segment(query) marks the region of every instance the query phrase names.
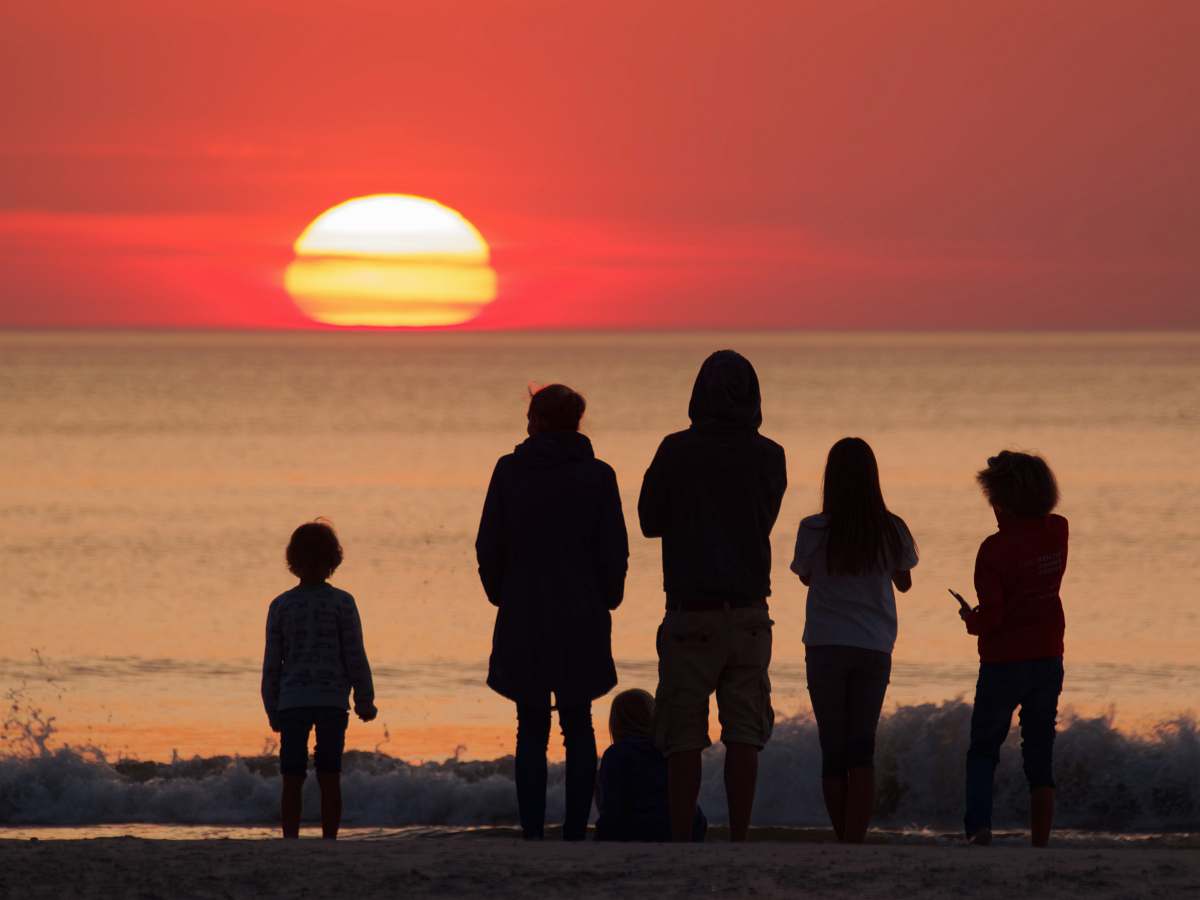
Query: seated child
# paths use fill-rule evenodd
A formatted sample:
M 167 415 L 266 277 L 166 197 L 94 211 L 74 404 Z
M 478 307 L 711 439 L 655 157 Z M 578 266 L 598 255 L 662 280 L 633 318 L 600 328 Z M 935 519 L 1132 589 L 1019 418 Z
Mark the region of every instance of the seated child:
M 654 698 L 647 691 L 634 689 L 622 692 L 615 697 L 610 710 L 609 727 L 612 744 L 603 754 L 597 779 L 596 803 L 599 814 L 596 823 L 596 841 L 614 841 L 666 842 L 671 840 L 671 826 L 668 805 L 666 760 L 654 745 L 651 734 L 655 707 Z M 708 822 L 698 806 L 693 827 L 693 841 L 703 842 Z
M 1023 453 L 1002 451 L 976 476 L 997 518 L 998 530 L 983 541 L 977 554 L 974 582 L 979 602 L 977 608 L 959 610 L 969 634 L 977 636 L 980 661 L 967 757 L 965 831 L 970 843 L 986 846 L 991 840 L 994 771 L 1015 710 L 1019 706 L 1024 770 L 1030 791 L 1031 840 L 1034 846 L 1046 846 L 1053 821 L 1055 793 L 1052 759 L 1058 701 L 1063 687 L 1064 610 L 1059 591 L 1067 562 L 1068 522 L 1052 512 L 1059 498 L 1055 478 L 1043 458 Z
M 285 554 L 288 567 L 300 584 L 274 599 L 268 611 L 261 692 L 271 729 L 280 734 L 281 812 L 283 837 L 298 838 L 303 784 L 306 777 L 309 733 L 316 727 L 315 766 L 320 789 L 322 832 L 325 839 L 336 839 L 341 817 L 340 776 L 350 692 L 353 688 L 355 713 L 366 723 L 376 718 L 372 677 L 364 647 L 361 624 L 353 596 L 326 583 L 343 559 L 342 549 L 333 528 L 322 519 L 301 525 L 293 533 Z

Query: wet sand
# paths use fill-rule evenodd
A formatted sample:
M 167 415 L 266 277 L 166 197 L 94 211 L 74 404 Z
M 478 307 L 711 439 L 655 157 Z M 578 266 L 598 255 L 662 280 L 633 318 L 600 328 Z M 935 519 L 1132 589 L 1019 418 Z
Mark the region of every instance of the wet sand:
M 823 897 L 947 897 L 1014 898 L 1052 896 L 1105 898 L 1197 896 L 1200 891 L 1200 857 L 1193 838 L 1150 844 L 1073 844 L 1037 851 L 1017 844 L 987 848 L 915 843 L 878 843 L 854 848 L 810 840 L 776 840 L 768 831 L 740 848 L 721 843 L 682 846 L 524 843 L 499 834 L 492 840 L 440 836 L 348 841 L 148 840 L 134 838 L 0 841 L 0 898 L 257 898 L 493 897 L 796 896 Z

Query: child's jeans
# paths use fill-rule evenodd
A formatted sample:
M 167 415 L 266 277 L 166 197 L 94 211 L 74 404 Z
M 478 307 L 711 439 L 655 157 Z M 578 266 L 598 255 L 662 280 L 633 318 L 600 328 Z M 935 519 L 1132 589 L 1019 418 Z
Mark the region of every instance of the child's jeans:
M 1000 750 L 1008 735 L 1013 711 L 1019 706 L 1024 770 L 1030 789 L 1054 786 L 1052 759 L 1058 699 L 1062 689 L 1064 674 L 1062 656 L 1025 661 L 998 663 L 981 663 L 977 683 L 966 769 L 966 809 L 964 824 L 968 836 L 992 824 L 993 778 Z
M 340 773 L 348 718 L 347 710 L 334 707 L 297 707 L 279 711 L 276 716 L 280 729 L 280 771 L 282 775 L 305 777 L 308 759 L 308 738 L 315 725 L 316 741 L 314 750 L 315 768 L 318 773 Z

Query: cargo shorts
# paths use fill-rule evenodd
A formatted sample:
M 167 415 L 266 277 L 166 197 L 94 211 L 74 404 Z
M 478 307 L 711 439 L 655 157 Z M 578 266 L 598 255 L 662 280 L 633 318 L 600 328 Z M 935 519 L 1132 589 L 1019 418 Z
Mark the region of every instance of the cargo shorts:
M 711 743 L 708 734 L 709 696 L 716 693 L 722 743 L 747 744 L 761 749 L 771 737 L 774 721 L 768 672 L 772 648 L 772 622 L 766 607 L 692 611 L 668 610 L 658 632 L 659 679 L 654 728 L 655 744 L 664 755 L 707 748 Z

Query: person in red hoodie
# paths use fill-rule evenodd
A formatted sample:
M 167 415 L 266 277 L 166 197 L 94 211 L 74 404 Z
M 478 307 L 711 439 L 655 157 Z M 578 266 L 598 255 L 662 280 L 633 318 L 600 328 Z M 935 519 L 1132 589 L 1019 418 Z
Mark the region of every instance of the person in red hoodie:
M 1059 498 L 1054 475 L 1042 457 L 1003 450 L 976 477 L 995 513 L 999 529 L 983 541 L 977 555 L 974 578 L 978 607 L 959 610 L 969 634 L 977 636 L 980 659 L 966 768 L 965 832 L 970 843 L 987 846 L 991 840 L 994 770 L 1011 725 L 1012 714 L 1019 706 L 1024 770 L 1030 789 L 1031 842 L 1039 848 L 1047 844 L 1053 820 L 1055 787 L 1052 760 L 1058 701 L 1063 686 L 1064 616 L 1060 587 L 1067 561 L 1068 521 L 1052 512 Z

